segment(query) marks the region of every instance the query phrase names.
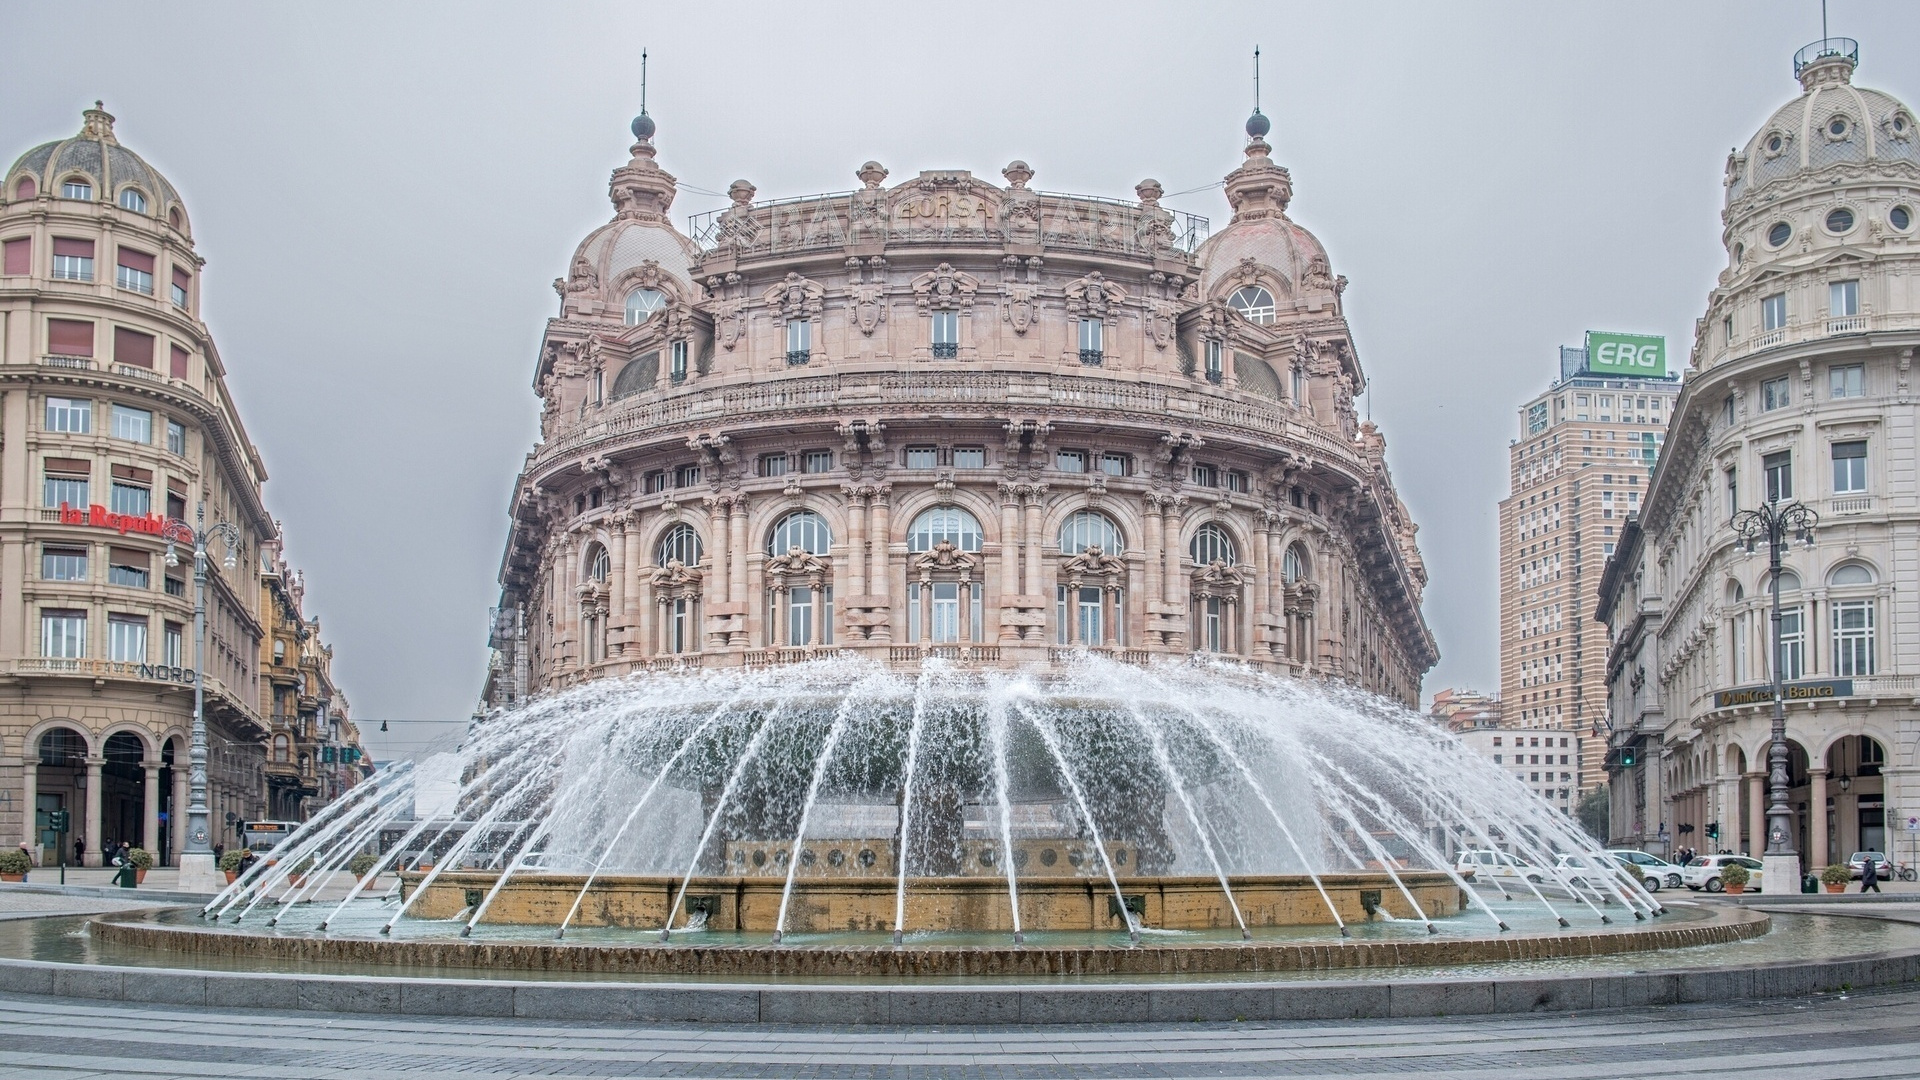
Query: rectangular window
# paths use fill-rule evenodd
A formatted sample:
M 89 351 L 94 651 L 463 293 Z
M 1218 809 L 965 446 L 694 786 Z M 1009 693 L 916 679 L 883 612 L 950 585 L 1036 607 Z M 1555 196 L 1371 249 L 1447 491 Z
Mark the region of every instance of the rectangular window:
M 154 365 L 154 336 L 124 327 L 114 327 L 114 362 L 123 365 L 152 369 Z
M 166 445 L 169 452 L 182 457 L 186 456 L 186 429 L 184 424 L 169 419 L 166 424 Z
M 1079 338 L 1079 354 L 1082 364 L 1099 366 L 1104 361 L 1103 326 L 1102 319 L 1084 318 L 1079 320 L 1078 328 Z
M 1859 282 L 1855 280 L 1834 281 L 1829 286 L 1830 304 L 1830 316 L 1837 318 L 1859 315 L 1858 287 Z
M 833 452 L 829 450 L 810 450 L 805 453 L 803 461 L 803 471 L 807 473 L 824 473 L 832 470 L 834 461 Z
M 54 238 L 52 271 L 54 279 L 90 282 L 94 279 L 94 244 L 91 240 Z
M 153 428 L 153 413 L 147 410 L 115 404 L 112 407 L 112 434 L 114 438 L 145 444 L 151 444 Z
M 187 350 L 177 345 L 170 346 L 169 369 L 170 378 L 186 379 L 188 375 L 188 367 L 189 355 Z
M 1874 651 L 1874 602 L 1870 600 L 1835 601 L 1832 606 L 1834 673 L 1840 677 L 1869 676 L 1875 674 Z
M 51 432 L 86 434 L 91 432 L 91 402 L 87 400 L 50 397 L 46 398 L 46 408 L 44 430 Z
M 85 581 L 88 577 L 88 549 L 84 547 L 57 547 L 49 545 L 42 549 L 42 579 L 56 581 Z
M 146 663 L 147 657 L 148 619 L 143 616 L 111 614 L 109 618 L 109 660 L 131 663 Z
M 183 648 L 184 628 L 182 624 L 168 622 L 164 624 L 162 662 L 165 666 L 173 668 L 183 667 Z
M 1223 362 L 1223 345 L 1219 340 L 1210 340 L 1205 341 L 1205 377 L 1211 382 L 1217 384 L 1222 382 L 1224 373 Z
M 50 468 L 45 477 L 43 505 L 50 510 L 63 506 L 84 509 L 90 504 L 89 478 L 84 475 L 56 473 Z
M 1100 471 L 1111 476 L 1122 477 L 1129 474 L 1131 461 L 1129 455 L 1122 453 L 1109 453 L 1101 454 L 1099 465 Z
M 1241 493 L 1248 493 L 1250 489 L 1250 481 L 1247 473 L 1235 470 L 1226 473 L 1227 489 L 1232 492 Z
M 167 517 L 172 520 L 184 521 L 186 514 L 186 504 L 185 485 L 179 480 L 169 478 L 168 483 L 168 491 L 166 499 L 167 507 Z
M 1731 427 L 1735 424 L 1736 418 L 1735 397 L 1730 394 L 1723 400 L 1722 409 L 1722 417 L 1725 427 Z
M 931 350 L 933 358 L 953 358 L 957 356 L 959 341 L 959 312 L 948 310 L 932 312 Z
M 59 319 L 48 319 L 48 354 L 62 357 L 91 358 L 94 354 L 94 323 L 86 321 Z M 90 364 L 79 364 L 78 367 L 90 367 Z
M 1781 451 L 1763 456 L 1762 463 L 1765 479 L 1766 500 L 1770 502 L 1778 502 L 1792 500 L 1793 494 L 1791 459 L 1791 451 Z
M 150 577 L 151 555 L 140 550 L 115 547 L 110 549 L 108 583 L 133 588 L 150 589 Z
M 119 288 L 142 293 L 150 296 L 154 294 L 154 281 L 155 261 L 154 256 L 121 246 L 118 250 L 116 283 Z
M 688 341 L 676 341 L 671 344 L 670 355 L 670 378 L 672 382 L 677 383 L 685 381 L 688 373 Z
M 43 609 L 41 613 L 42 633 L 41 656 L 52 658 L 83 658 L 86 654 L 86 612 L 79 610 L 65 610 Z
M 1214 488 L 1219 486 L 1218 470 L 1213 465 L 1196 463 L 1191 466 L 1190 474 L 1192 483 L 1199 487 Z
M 667 473 L 663 470 L 656 470 L 645 474 L 643 485 L 645 493 L 650 494 L 663 492 L 667 487 Z
M 1791 405 L 1791 393 L 1790 378 L 1782 377 L 1764 381 L 1761 385 L 1762 411 L 1772 411 Z
M 937 447 L 925 446 L 909 446 L 905 452 L 905 464 L 907 468 L 916 469 L 928 469 L 937 468 L 939 464 L 939 452 Z
M 953 467 L 957 469 L 980 469 L 986 467 L 986 455 L 983 447 L 957 447 L 952 450 Z
M 112 513 L 145 517 L 151 510 L 151 490 L 147 487 L 115 480 L 111 485 L 110 502 L 110 509 Z
M 1290 400 L 1297 405 L 1304 403 L 1307 396 L 1306 378 L 1304 370 L 1296 365 L 1290 369 L 1291 375 Z
M 675 486 L 679 488 L 687 488 L 696 486 L 701 482 L 702 472 L 700 465 L 683 465 L 676 470 L 675 481 Z
M 1734 327 L 1732 315 L 1728 315 L 1723 320 L 1723 344 L 1731 345 L 1734 339 Z
M 0 248 L 4 253 L 3 260 L 0 260 L 0 273 L 11 276 L 23 276 L 31 273 L 31 239 L 24 237 L 4 241 Z
M 786 325 L 786 363 L 790 365 L 805 365 L 810 361 L 811 349 L 811 321 L 807 319 L 790 320 Z
M 1782 608 L 1780 626 L 1780 650 L 1778 661 L 1783 680 L 1790 681 L 1803 679 L 1805 671 L 1805 638 L 1804 611 L 1799 605 Z
M 1853 494 L 1864 493 L 1867 489 L 1867 445 L 1864 440 L 1832 443 L 1833 479 L 1833 494 Z
M 1850 365 L 1834 365 L 1829 368 L 1830 397 L 1836 399 L 1860 397 L 1864 396 L 1864 366 L 1859 364 Z
M 789 470 L 790 460 L 786 453 L 762 454 L 758 460 L 758 475 L 764 477 L 775 477 L 785 475 Z
M 169 576 L 164 579 L 163 589 L 167 595 L 177 597 L 184 597 L 186 593 L 186 587 L 184 579 Z
M 1786 326 L 1787 318 L 1786 296 L 1782 293 L 1766 297 L 1761 301 L 1763 330 L 1768 332 L 1782 329 Z
M 191 280 L 190 272 L 177 266 L 172 269 L 171 298 L 174 305 L 183 309 L 189 307 L 189 288 Z
M 1737 477 L 1736 467 L 1728 467 L 1724 472 L 1725 515 L 1730 519 L 1739 509 Z
M 1061 471 L 1073 473 L 1082 473 L 1086 472 L 1087 455 L 1085 451 L 1079 450 L 1058 450 L 1056 454 L 1055 467 Z

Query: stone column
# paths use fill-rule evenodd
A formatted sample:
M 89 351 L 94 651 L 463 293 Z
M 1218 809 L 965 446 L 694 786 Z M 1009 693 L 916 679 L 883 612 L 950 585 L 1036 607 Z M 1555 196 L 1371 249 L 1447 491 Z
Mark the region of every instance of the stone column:
M 812 634 L 810 644 L 820 647 L 825 645 L 826 605 L 826 585 L 824 579 L 811 584 L 813 594 L 812 617 Z
M 728 501 L 729 513 L 728 521 L 729 531 L 728 547 L 730 562 L 728 573 L 728 601 L 737 603 L 744 600 L 747 593 L 747 555 L 750 548 L 747 533 L 747 516 L 748 508 L 745 496 L 735 495 Z
M 864 495 L 858 490 L 850 487 L 847 492 L 848 500 L 848 527 L 846 567 L 849 594 L 854 597 L 865 596 L 867 572 L 870 555 L 867 545 L 867 514 Z
M 89 757 L 85 759 L 87 786 L 85 794 L 84 826 L 87 843 L 85 866 L 96 867 L 103 865 L 101 857 L 102 839 L 102 773 L 104 758 Z
M 1809 830 L 1808 848 L 1802 864 L 1808 873 L 1816 873 L 1827 864 L 1827 774 L 1824 767 L 1810 769 Z
M 40 841 L 37 828 L 37 772 L 39 765 L 38 747 L 30 740 L 22 755 L 22 780 L 23 804 L 22 841 L 37 852 Z
M 1042 531 L 1042 500 L 1037 485 L 1026 494 L 1024 511 L 1025 523 L 1023 540 L 1025 579 L 1024 595 L 1045 597 L 1041 580 L 1042 566 L 1042 553 L 1040 535 Z
M 1176 496 L 1167 500 L 1164 516 L 1163 553 L 1165 562 L 1164 601 L 1169 604 L 1184 606 L 1186 590 L 1180 582 L 1182 514 L 1184 498 Z
M 626 629 L 623 638 L 623 652 L 630 657 L 645 657 L 651 653 L 643 613 L 649 609 L 644 596 L 647 586 L 645 554 L 642 549 L 642 537 L 637 514 L 630 514 L 624 538 L 624 571 L 621 577 L 628 582 L 623 595 L 624 607 L 618 615 Z
M 1151 605 L 1160 601 L 1164 594 L 1162 579 L 1163 561 L 1162 551 L 1164 525 L 1162 508 L 1164 501 L 1163 497 L 1156 494 L 1148 494 L 1145 501 L 1144 552 L 1144 598 L 1143 609 L 1151 615 Z
M 584 653 L 581 646 L 579 599 L 576 589 L 579 579 L 579 561 L 581 553 L 577 537 L 569 537 L 560 562 L 561 572 L 559 595 L 561 611 L 562 636 L 567 645 L 565 651 L 571 667 L 579 667 L 584 661 Z
M 178 866 L 185 849 L 186 833 L 185 810 L 188 805 L 189 770 L 184 767 L 177 750 L 173 771 L 173 795 L 169 808 L 169 847 L 172 853 L 172 864 Z
M 1109 611 L 1108 618 L 1109 627 L 1107 644 L 1117 647 L 1123 645 L 1124 637 L 1122 633 L 1123 621 L 1122 601 L 1123 591 L 1119 585 L 1113 585 L 1106 590 Z
M 872 498 L 871 523 L 872 570 L 870 580 L 871 595 L 881 602 L 880 606 L 887 607 L 884 602 L 889 595 L 890 581 L 890 548 L 891 536 L 889 514 L 890 485 L 882 484 L 875 487 Z M 872 626 L 872 641 L 891 642 L 892 611 L 888 608 L 885 620 Z
M 142 761 L 143 774 L 143 838 L 141 846 L 158 858 L 159 837 L 160 771 L 162 764 L 159 760 Z
M 624 654 L 627 622 L 627 566 L 628 546 L 626 540 L 626 515 L 618 514 L 613 517 L 608 548 L 610 566 L 606 640 L 608 659 Z
M 1022 545 L 1019 540 L 1019 500 L 1011 485 L 1001 483 L 1001 517 L 999 535 L 1000 603 L 1004 606 L 1017 596 L 1022 595 L 1020 572 L 1020 557 Z M 999 641 L 1006 642 L 1019 640 L 1021 628 L 1002 620 L 999 631 Z
M 718 496 L 705 497 L 707 515 L 708 535 L 711 540 L 709 555 L 712 563 L 703 582 L 705 603 L 699 619 L 704 623 L 712 619 L 715 608 L 728 602 L 730 558 L 730 532 L 725 505 Z M 705 626 L 695 626 L 692 631 L 693 640 L 706 642 L 706 646 L 711 649 L 723 648 L 726 644 L 725 635 L 716 633 L 709 636 Z
M 1271 644 L 1263 645 L 1257 641 L 1257 632 L 1250 627 L 1262 620 L 1273 621 L 1276 615 L 1272 602 L 1274 569 L 1270 555 L 1271 547 L 1265 512 L 1256 518 L 1252 531 L 1253 563 L 1254 575 L 1246 590 L 1251 602 L 1247 604 L 1249 629 L 1236 652 L 1250 656 L 1271 651 Z
M 1765 807 L 1765 773 L 1755 772 L 1747 774 L 1748 812 L 1748 836 L 1745 849 L 1750 856 L 1759 857 L 1754 853 L 1764 851 L 1766 844 Z

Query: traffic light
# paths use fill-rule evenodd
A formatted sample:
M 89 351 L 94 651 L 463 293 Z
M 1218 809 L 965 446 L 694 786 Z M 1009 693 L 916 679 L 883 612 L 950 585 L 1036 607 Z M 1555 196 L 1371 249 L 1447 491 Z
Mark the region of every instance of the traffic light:
M 1711 822 L 1706 825 L 1705 834 L 1709 839 L 1718 840 L 1720 833 L 1720 827 L 1718 822 Z
M 70 826 L 70 812 L 64 809 L 49 811 L 47 825 L 49 830 L 61 833 L 69 832 Z
M 1631 747 L 1622 747 L 1619 752 L 1619 762 L 1621 766 L 1629 768 L 1635 766 L 1637 762 L 1637 752 L 1635 748 Z

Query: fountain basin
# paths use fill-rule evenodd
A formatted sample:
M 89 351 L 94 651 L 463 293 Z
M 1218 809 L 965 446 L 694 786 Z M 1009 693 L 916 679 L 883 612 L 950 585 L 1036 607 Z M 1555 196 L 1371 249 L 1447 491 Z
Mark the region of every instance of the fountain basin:
M 1027 931 L 1128 931 L 1121 896 L 1140 927 L 1164 930 L 1229 930 L 1238 925 L 1218 878 L 1195 876 L 1133 876 L 1120 878 L 1119 895 L 1104 877 L 1019 877 L 1020 926 Z M 1320 875 L 1325 901 L 1307 875 L 1233 876 L 1228 881 L 1247 927 L 1332 925 L 1328 900 L 1344 922 L 1361 922 L 1381 912 L 1399 920 L 1419 917 L 1387 874 L 1355 872 Z M 882 932 L 895 926 L 896 882 L 888 877 L 796 879 L 786 916 L 786 933 Z M 1004 877 L 910 877 L 906 890 L 906 926 L 922 931 L 1013 932 L 1008 888 Z M 776 929 L 786 880 L 775 876 L 692 877 L 673 926 L 769 935 Z M 652 929 L 663 927 L 683 879 L 675 877 L 614 875 L 595 878 L 570 925 Z M 482 923 L 559 926 L 587 883 L 585 875 L 516 874 L 485 908 Z M 426 873 L 403 872 L 400 885 L 411 917 L 436 920 L 463 917 L 497 884 L 498 872 L 444 871 L 415 899 Z M 1455 915 L 1465 904 L 1461 890 L 1446 873 L 1406 870 L 1397 875 L 1429 919 Z

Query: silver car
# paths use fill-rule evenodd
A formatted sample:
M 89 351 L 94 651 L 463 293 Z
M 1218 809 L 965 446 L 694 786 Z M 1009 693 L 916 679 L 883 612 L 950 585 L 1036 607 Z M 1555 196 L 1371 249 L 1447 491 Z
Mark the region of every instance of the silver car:
M 1661 887 L 1677 889 L 1683 885 L 1682 867 L 1642 851 L 1631 849 L 1610 849 L 1607 853 L 1635 867 L 1646 881 L 1658 882 L 1650 887 L 1657 889 Z

